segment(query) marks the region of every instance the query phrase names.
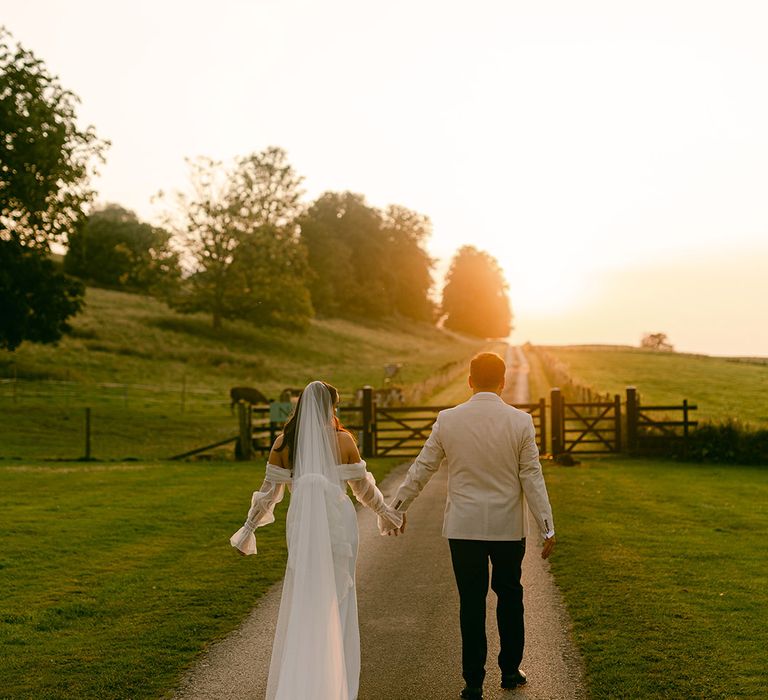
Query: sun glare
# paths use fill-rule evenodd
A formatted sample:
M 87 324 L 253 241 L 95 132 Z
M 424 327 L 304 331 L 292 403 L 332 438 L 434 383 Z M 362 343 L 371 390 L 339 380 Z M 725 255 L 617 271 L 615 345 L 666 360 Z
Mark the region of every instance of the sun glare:
M 549 267 L 545 270 L 535 267 L 523 270 L 507 268 L 504 264 L 504 260 L 499 260 L 509 284 L 509 293 L 514 315 L 534 316 L 554 316 L 559 315 L 578 305 L 583 300 L 586 291 L 582 278 L 568 273 L 565 269 L 560 270 Z

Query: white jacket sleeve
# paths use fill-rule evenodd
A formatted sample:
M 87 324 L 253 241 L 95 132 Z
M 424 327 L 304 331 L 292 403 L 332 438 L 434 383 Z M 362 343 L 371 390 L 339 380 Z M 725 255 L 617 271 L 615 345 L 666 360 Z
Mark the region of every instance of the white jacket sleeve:
M 439 468 L 445 456 L 439 433 L 439 415 L 433 426 L 430 434 L 421 451 L 409 469 L 405 478 L 398 490 L 393 502 L 394 508 L 401 512 L 405 512 L 413 501 L 420 493 Z
M 529 423 L 526 427 L 520 444 L 519 465 L 519 478 L 530 510 L 540 530 L 542 537 L 548 538 L 554 535 L 554 525 L 552 512 L 540 462 L 533 420 L 529 415 Z
M 237 532 L 230 537 L 230 544 L 244 554 L 248 555 L 257 554 L 256 540 L 254 533 L 255 529 L 274 522 L 274 507 L 283 500 L 286 483 L 290 483 L 291 479 L 290 471 L 273 465 L 267 465 L 266 475 L 260 490 L 252 493 L 251 504 L 244 524 Z

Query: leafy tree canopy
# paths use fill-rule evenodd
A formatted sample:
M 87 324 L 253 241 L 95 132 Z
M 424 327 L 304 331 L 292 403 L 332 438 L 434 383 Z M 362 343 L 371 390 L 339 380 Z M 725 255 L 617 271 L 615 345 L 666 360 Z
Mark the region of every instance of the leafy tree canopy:
M 508 286 L 498 262 L 491 255 L 472 246 L 463 246 L 455 255 L 450 266 L 443 291 L 442 311 L 445 316 L 444 326 L 447 328 L 479 337 L 507 337 L 512 329 L 512 315 L 507 292 Z
M 396 313 L 423 320 L 431 320 L 434 307 L 428 295 L 432 285 L 431 270 L 433 262 L 421 246 L 431 233 L 431 225 L 427 217 L 399 206 L 391 206 L 383 212 L 368 205 L 361 194 L 328 192 L 317 199 L 299 220 L 302 239 L 308 251 L 308 259 L 312 274 L 309 285 L 315 308 L 324 315 L 381 319 Z
M 306 286 L 307 269 L 305 253 L 294 222 L 301 210 L 301 179 L 289 164 L 284 150 L 272 147 L 239 159 L 232 168 L 207 158 L 190 161 L 191 185 L 189 193 L 179 193 L 169 221 L 191 262 L 191 272 L 172 303 L 182 311 L 205 311 L 211 313 L 213 327 L 220 327 L 223 319 L 244 319 L 256 324 L 276 324 L 299 328 L 305 327 L 313 311 Z
M 641 340 L 641 347 L 643 348 L 661 351 L 674 352 L 674 347 L 669 341 L 667 334 L 660 332 L 655 333 L 648 333 L 644 334 Z
M 83 207 L 94 197 L 89 182 L 96 163 L 102 160 L 107 143 L 96 136 L 93 126 L 81 130 L 77 125 L 75 108 L 79 98 L 65 89 L 33 53 L 14 43 L 6 30 L 0 27 L 0 121 L 3 137 L 0 141 L 0 225 L 3 238 L 13 240 L 24 245 L 48 247 L 51 241 L 64 241 L 83 217 Z
M 67 320 L 81 308 L 84 290 L 81 284 L 64 276 L 48 257 L 51 241 L 65 242 L 84 216 L 84 207 L 92 198 L 89 180 L 107 145 L 97 137 L 92 127 L 79 129 L 76 118 L 77 97 L 63 88 L 41 60 L 15 42 L 5 28 L 0 28 L 0 307 L 0 346 L 12 351 L 25 340 L 44 343 L 56 342 L 68 328 Z
M 70 329 L 68 319 L 80 310 L 83 300 L 84 289 L 81 283 L 60 273 L 51 259 L 34 250 L 9 240 L 0 240 L 0 299 L 2 306 L 0 317 L 0 348 L 14 351 L 24 340 L 39 343 L 53 343 Z
M 84 223 L 74 233 L 70 234 L 68 250 L 64 260 L 64 268 L 66 272 L 94 284 L 102 286 L 154 293 L 160 293 L 174 288 L 180 277 L 178 255 L 170 246 L 171 234 L 162 229 L 140 221 L 134 212 L 114 204 L 110 204 L 93 212 Z

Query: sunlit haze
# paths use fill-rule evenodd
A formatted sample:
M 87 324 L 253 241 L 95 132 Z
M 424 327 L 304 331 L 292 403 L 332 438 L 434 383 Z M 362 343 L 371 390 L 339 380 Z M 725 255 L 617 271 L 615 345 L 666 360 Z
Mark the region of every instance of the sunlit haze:
M 768 6 L 763 2 L 436 2 L 392 2 L 261 0 L 110 2 L 5 0 L 0 21 L 81 98 L 80 117 L 113 143 L 97 185 L 100 202 L 115 201 L 154 221 L 159 213 L 151 195 L 185 185 L 185 156 L 205 155 L 227 159 L 272 145 L 281 145 L 304 180 L 308 199 L 330 189 L 364 193 L 372 205 L 401 204 L 431 216 L 435 229 L 430 245 L 441 275 L 457 247 L 470 243 L 496 256 L 509 279 L 516 342 L 637 344 L 644 331 L 665 331 L 678 350 L 719 354 L 768 355 L 768 96 L 764 85 L 768 69 Z

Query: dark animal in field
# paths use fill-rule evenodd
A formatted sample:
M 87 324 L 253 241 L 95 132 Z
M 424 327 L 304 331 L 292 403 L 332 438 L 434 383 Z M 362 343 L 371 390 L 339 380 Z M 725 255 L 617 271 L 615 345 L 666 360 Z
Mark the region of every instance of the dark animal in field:
M 231 406 L 230 408 L 233 413 L 234 405 L 241 401 L 243 401 L 251 405 L 265 404 L 265 405 L 270 403 L 268 399 L 258 389 L 250 387 L 234 387 L 230 389 Z

